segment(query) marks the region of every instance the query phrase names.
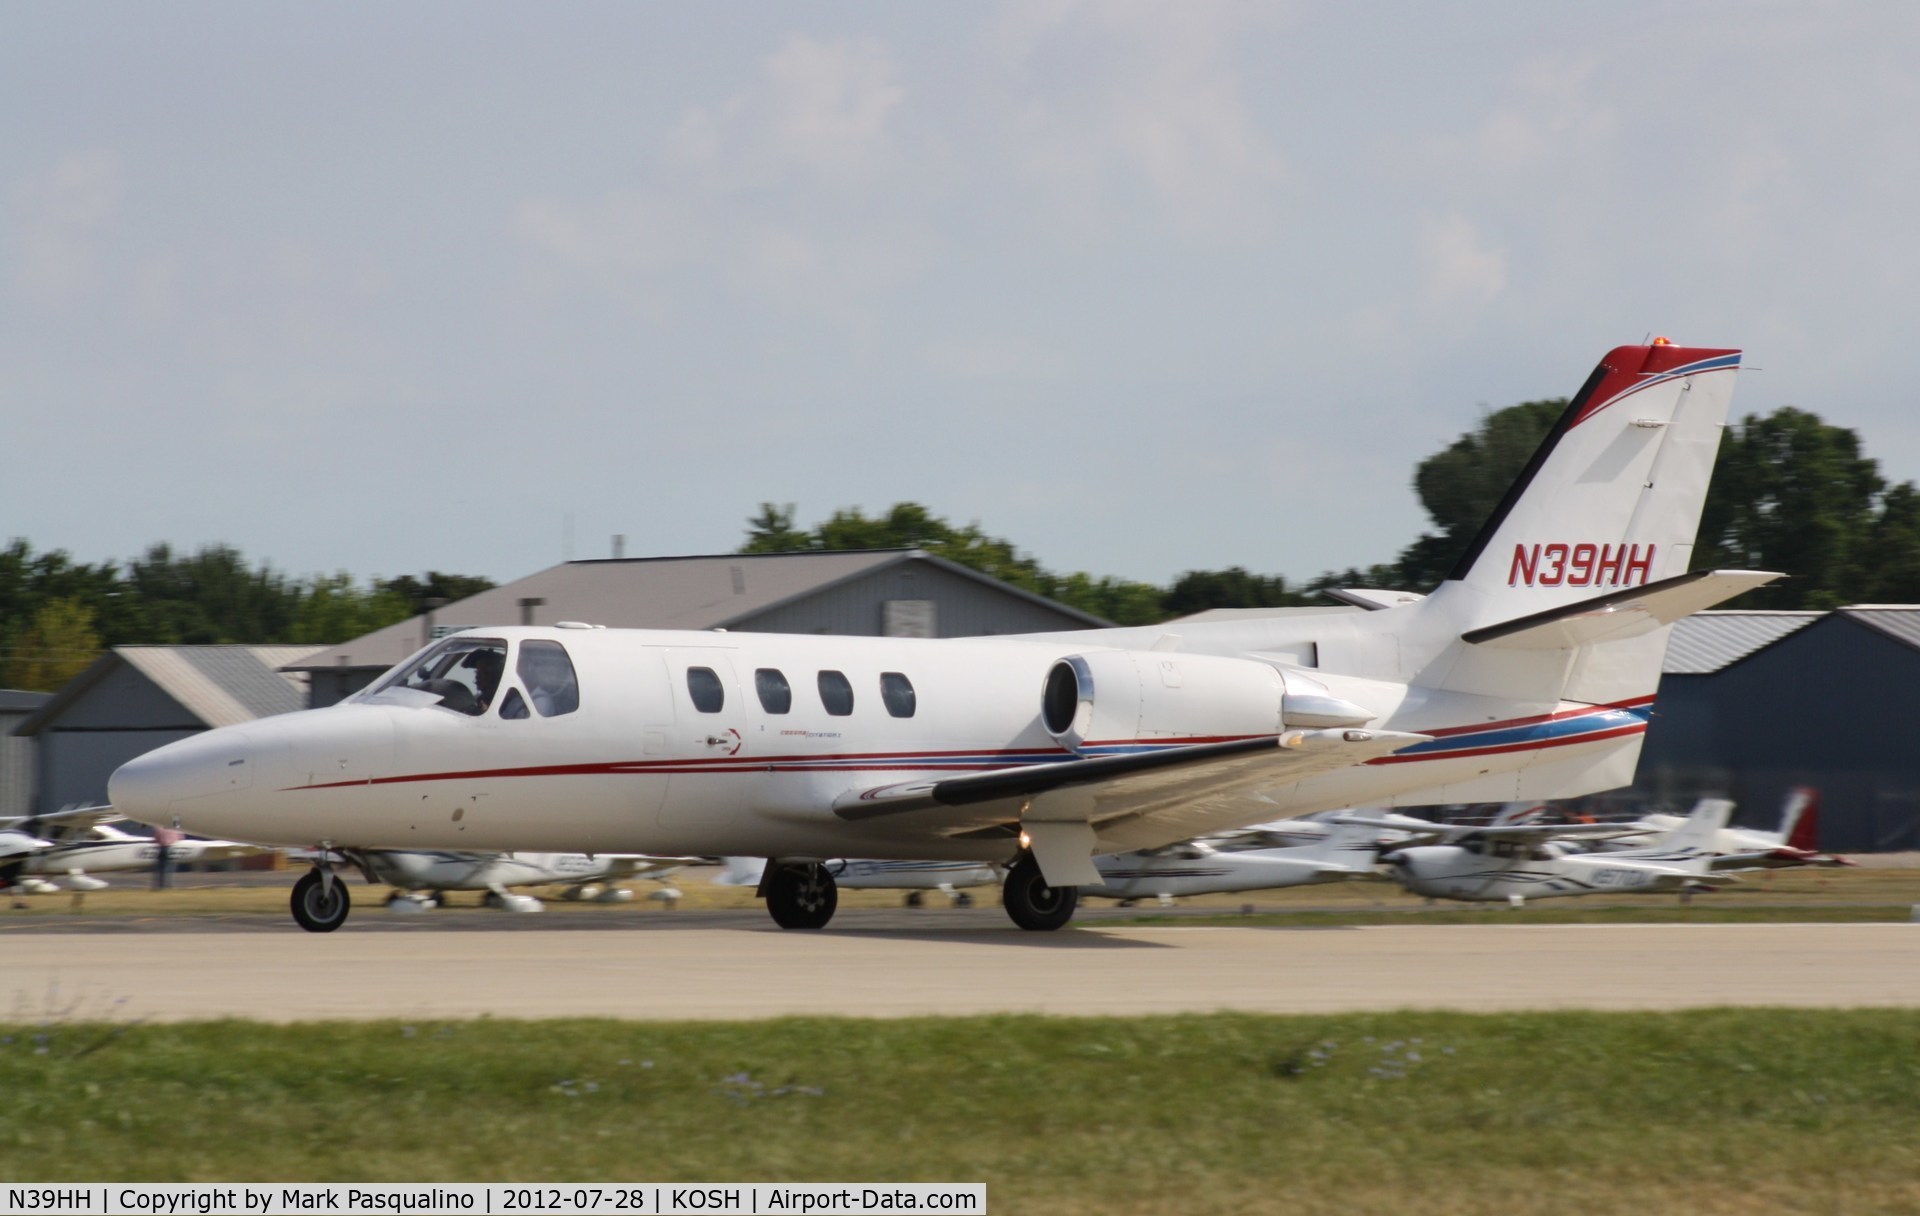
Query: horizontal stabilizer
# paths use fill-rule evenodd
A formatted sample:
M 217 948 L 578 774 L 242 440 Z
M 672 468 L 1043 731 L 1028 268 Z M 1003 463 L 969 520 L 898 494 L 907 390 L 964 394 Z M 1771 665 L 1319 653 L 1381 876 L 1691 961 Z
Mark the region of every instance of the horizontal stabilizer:
M 1422 594 L 1404 591 L 1363 588 L 1337 588 L 1325 590 L 1323 594 L 1328 598 L 1369 611 L 1383 610 L 1417 603 L 1427 598 Z
M 1638 637 L 1784 576 L 1772 572 L 1727 570 L 1691 572 L 1630 589 L 1611 592 L 1461 634 L 1463 641 L 1480 646 L 1527 650 L 1559 650 Z

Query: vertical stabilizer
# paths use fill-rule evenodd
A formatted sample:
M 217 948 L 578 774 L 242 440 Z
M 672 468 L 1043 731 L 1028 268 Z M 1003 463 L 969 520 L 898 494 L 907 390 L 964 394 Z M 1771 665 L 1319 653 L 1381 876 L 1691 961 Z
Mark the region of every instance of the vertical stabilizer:
M 1783 843 L 1787 848 L 1803 850 L 1810 853 L 1818 853 L 1818 815 L 1819 809 L 1817 792 L 1808 787 L 1797 787 L 1791 792 L 1784 809 L 1780 829 Z
M 1687 572 L 1740 357 L 1738 350 L 1675 346 L 1660 338 L 1650 345 L 1616 347 L 1596 367 L 1447 578 L 1423 605 L 1456 636 L 1642 587 Z M 1505 654 L 1463 642 L 1439 653 L 1422 681 L 1455 691 L 1609 704 L 1652 695 L 1668 633 L 1664 627 L 1631 639 Z
M 1707 857 L 1717 851 L 1721 835 L 1733 810 L 1733 803 L 1722 799 L 1701 799 L 1687 818 L 1665 842 L 1662 852 Z

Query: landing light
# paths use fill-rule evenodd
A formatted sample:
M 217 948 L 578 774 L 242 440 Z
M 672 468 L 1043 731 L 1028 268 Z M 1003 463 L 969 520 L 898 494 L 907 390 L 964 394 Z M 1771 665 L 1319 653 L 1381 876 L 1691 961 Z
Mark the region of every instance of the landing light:
M 1018 839 L 1019 847 L 1023 850 L 1031 850 L 1031 838 L 1029 833 L 1023 829 L 1020 834 Z

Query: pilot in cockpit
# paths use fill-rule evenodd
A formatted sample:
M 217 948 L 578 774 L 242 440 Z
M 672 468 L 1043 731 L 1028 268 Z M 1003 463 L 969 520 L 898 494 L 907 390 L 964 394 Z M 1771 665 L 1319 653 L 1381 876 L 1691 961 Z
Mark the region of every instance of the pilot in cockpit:
M 504 668 L 504 655 L 496 649 L 480 648 L 469 653 L 461 663 L 472 670 L 476 692 L 477 708 L 472 712 L 483 713 L 491 703 L 501 681 Z

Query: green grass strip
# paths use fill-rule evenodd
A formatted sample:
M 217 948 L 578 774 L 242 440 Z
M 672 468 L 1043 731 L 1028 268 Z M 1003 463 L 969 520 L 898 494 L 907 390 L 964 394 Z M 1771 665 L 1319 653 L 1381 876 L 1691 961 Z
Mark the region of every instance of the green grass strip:
M 992 1212 L 1370 1213 L 1883 1212 L 1920 1211 L 1920 1012 L 1737 1009 L 1676 1013 L 1221 1015 L 1144 1018 L 787 1019 L 753 1023 L 639 1023 L 608 1020 L 136 1025 L 48 1018 L 0 1028 L 0 1174 L 8 1181 L 984 1180 Z

